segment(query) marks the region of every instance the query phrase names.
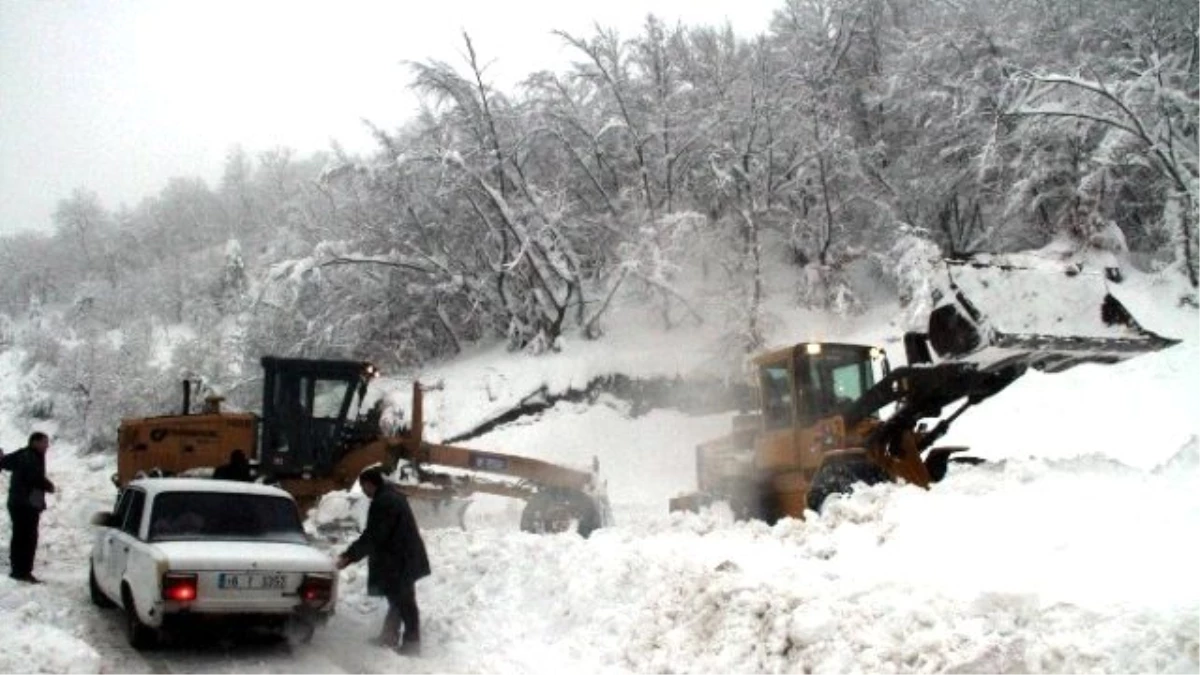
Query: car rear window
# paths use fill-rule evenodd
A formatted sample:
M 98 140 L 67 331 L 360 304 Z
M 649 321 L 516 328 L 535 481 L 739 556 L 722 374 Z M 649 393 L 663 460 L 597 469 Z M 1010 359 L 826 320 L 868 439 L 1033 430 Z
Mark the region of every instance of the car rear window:
M 148 539 L 156 541 L 210 539 L 227 540 L 276 541 L 302 543 L 306 541 L 295 503 L 287 498 L 262 495 L 210 492 L 170 492 L 157 495 L 154 500 Z

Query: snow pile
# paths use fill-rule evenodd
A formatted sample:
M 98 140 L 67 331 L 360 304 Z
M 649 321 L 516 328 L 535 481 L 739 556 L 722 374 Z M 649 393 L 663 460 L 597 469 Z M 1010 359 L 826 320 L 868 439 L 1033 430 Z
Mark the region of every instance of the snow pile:
M 435 572 L 418 586 L 426 654 L 419 662 L 369 653 L 361 666 L 371 670 L 538 672 L 582 669 L 591 672 L 1080 672 L 1194 672 L 1200 664 L 1195 626 L 1200 618 L 1200 587 L 1193 572 L 1198 559 L 1190 533 L 1200 521 L 1195 466 L 1179 461 L 1157 471 L 1143 471 L 1098 455 L 1067 460 L 1015 459 L 958 469 L 933 490 L 882 484 L 830 503 L 824 515 L 804 521 L 734 523 L 723 508 L 696 514 L 668 514 L 665 503 L 675 485 L 645 478 L 635 489 L 611 491 L 619 523 L 584 540 L 574 535 L 538 536 L 498 528 L 424 531 Z M 518 431 L 536 452 L 542 429 L 549 444 L 569 423 L 581 429 L 622 428 L 620 436 L 579 433 L 613 462 L 642 461 L 673 432 L 679 446 L 689 441 L 662 416 L 616 422 L 611 408 L 560 406 Z M 364 597 L 365 568 L 358 566 L 343 576 L 343 616 L 365 635 L 382 619 L 382 603 Z M 340 633 L 321 636 L 321 649 L 335 649 Z M 664 443 L 656 454 L 673 454 Z
M 1182 472 L 1189 471 L 1196 472 L 1200 465 L 1200 438 L 1193 435 L 1181 449 L 1164 463 L 1155 468 L 1155 472 Z
M 1194 376 L 1200 372 L 1200 354 L 1194 328 L 1177 328 L 1164 334 L 1189 338 L 1184 344 L 1114 365 L 1082 365 L 1056 375 L 1030 371 L 1004 391 L 963 415 L 942 441 L 947 445 L 969 445 L 974 453 L 990 459 L 1013 457 L 1067 458 L 1096 452 L 1130 465 L 1149 469 L 1167 460 L 1192 437 L 1200 436 L 1200 382 Z
M 99 653 L 88 644 L 48 623 L 36 620 L 38 607 L 31 603 L 13 611 L 0 611 L 0 621 L 5 627 L 4 638 L 5 648 L 0 651 L 0 672 L 43 673 L 100 673 L 101 659 Z M 0 590 L 0 603 L 8 599 L 7 588 Z
M 983 322 L 1005 335 L 1034 335 L 1106 339 L 1139 337 L 1140 332 L 1122 323 L 1106 323 L 1102 309 L 1109 294 L 1121 301 L 1128 296 L 1133 305 L 1125 308 L 1138 317 L 1137 293 L 1126 294 L 1124 284 L 1109 283 L 1100 270 L 1080 270 L 1077 266 L 1032 256 L 1014 259 L 1003 257 L 983 257 L 978 266 L 972 263 L 950 265 L 939 285 L 940 296 L 947 299 L 960 292 L 983 317 Z
M 973 596 L 947 593 L 924 583 L 885 581 L 840 573 L 830 537 L 874 553 L 875 565 L 886 565 L 888 552 L 872 541 L 880 536 L 878 524 L 864 524 L 836 536 L 820 530 L 804 537 L 784 526 L 770 532 L 747 526 L 700 535 L 686 531 L 698 526 L 692 523 L 651 536 L 634 535 L 620 528 L 598 534 L 591 540 L 484 532 L 439 531 L 427 535 L 436 563 L 435 576 L 419 585 L 427 658 L 422 665 L 436 671 L 551 672 L 565 667 L 640 672 L 846 672 L 1013 671 L 1194 672 L 1197 666 L 1196 608 L 1091 607 L 1040 597 L 1036 593 L 980 590 Z M 362 614 L 369 605 L 361 597 L 362 570 L 347 578 L 345 603 Z M 928 566 L 940 568 L 937 551 L 930 551 Z M 987 567 L 974 571 L 986 580 Z

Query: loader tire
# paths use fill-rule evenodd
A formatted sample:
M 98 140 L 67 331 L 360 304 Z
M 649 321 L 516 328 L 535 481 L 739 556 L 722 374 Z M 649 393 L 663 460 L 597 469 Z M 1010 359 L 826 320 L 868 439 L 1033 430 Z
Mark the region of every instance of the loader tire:
M 811 510 L 819 512 L 827 498 L 834 494 L 849 494 L 855 484 L 861 482 L 867 485 L 872 485 L 889 481 L 890 477 L 883 469 L 861 456 L 854 456 L 826 461 L 815 474 L 807 495 L 807 507 Z
M 746 481 L 735 492 L 735 497 L 730 500 L 730 505 L 736 520 L 760 520 L 765 522 L 769 525 L 774 525 L 783 515 L 775 489 L 770 482 L 754 482 Z
M 585 494 L 574 490 L 551 490 L 538 491 L 528 500 L 521 517 L 521 529 L 526 532 L 539 533 L 560 533 L 570 530 L 573 524 L 580 535 L 586 538 L 601 525 L 601 517 L 595 502 Z

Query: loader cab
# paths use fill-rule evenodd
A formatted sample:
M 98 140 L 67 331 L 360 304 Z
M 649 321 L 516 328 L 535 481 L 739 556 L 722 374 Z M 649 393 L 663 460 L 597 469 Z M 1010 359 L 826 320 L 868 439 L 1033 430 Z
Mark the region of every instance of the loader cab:
M 769 353 L 756 359 L 759 371 L 759 386 L 763 424 L 766 430 L 809 426 L 817 420 L 844 413 L 889 372 L 890 368 L 885 352 L 877 347 L 847 344 L 810 342 Z
M 356 399 L 360 406 L 369 382 L 377 372 L 370 363 L 355 361 L 291 359 L 264 356 L 262 363 L 264 374 L 260 452 L 260 471 L 279 477 L 326 474 L 345 451 L 346 440 L 354 436 L 355 419 L 351 419 L 351 411 Z

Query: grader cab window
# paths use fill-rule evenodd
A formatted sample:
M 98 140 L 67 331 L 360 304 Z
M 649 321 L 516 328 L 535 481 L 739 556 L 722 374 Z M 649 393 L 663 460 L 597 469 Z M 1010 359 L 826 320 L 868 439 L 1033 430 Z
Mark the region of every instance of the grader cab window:
M 336 419 L 341 415 L 341 411 L 354 383 L 348 380 L 338 380 L 322 379 L 315 382 L 313 399 L 312 412 L 313 417 L 317 418 Z
M 348 361 L 321 361 L 264 357 L 264 389 L 261 464 L 275 476 L 297 475 L 313 470 L 323 470 L 333 465 L 341 451 L 351 403 L 357 387 L 362 385 L 363 363 Z

